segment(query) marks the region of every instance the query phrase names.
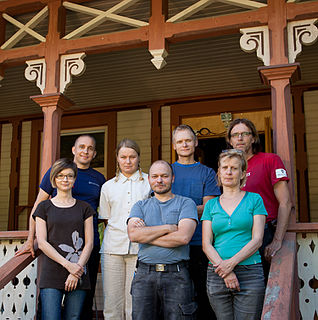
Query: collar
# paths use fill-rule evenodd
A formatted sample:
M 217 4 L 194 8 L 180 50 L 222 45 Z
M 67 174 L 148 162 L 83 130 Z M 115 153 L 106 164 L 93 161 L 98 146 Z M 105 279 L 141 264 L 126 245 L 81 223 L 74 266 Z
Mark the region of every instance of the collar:
M 124 183 L 127 181 L 136 181 L 140 178 L 140 174 L 138 169 L 133 175 L 129 177 L 129 178 L 125 176 L 125 175 L 120 172 L 119 176 L 119 180 L 121 180 L 123 184 Z

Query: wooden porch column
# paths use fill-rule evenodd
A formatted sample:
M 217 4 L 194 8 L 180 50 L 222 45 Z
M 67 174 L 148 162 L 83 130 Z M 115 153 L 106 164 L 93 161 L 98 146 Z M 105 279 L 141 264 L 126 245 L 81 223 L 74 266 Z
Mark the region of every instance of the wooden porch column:
M 293 202 L 295 198 L 295 176 L 294 178 L 295 170 L 294 166 L 293 117 L 291 98 L 290 83 L 300 78 L 299 63 L 291 64 L 264 67 L 260 67 L 259 70 L 262 80 L 265 84 L 271 86 L 272 110 L 273 136 L 274 152 L 278 154 L 284 162 L 290 178 L 289 187 L 292 200 Z M 292 216 L 292 222 L 295 222 L 296 218 L 294 214 Z
M 59 156 L 60 150 L 60 137 L 61 117 L 64 110 L 72 106 L 73 102 L 60 93 L 53 94 L 49 94 L 36 96 L 32 96 L 31 99 L 37 103 L 41 107 L 44 114 L 43 137 L 43 144 L 41 162 L 41 178 Z

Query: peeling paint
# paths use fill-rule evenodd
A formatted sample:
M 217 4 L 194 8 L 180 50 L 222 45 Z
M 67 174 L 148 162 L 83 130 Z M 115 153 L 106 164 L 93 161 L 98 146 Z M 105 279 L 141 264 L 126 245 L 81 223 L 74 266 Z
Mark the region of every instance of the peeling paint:
M 280 286 L 275 286 L 267 290 L 267 293 L 265 299 L 264 305 L 267 305 L 271 303 L 276 301 L 279 295 L 280 291 Z
M 271 315 L 272 311 L 269 311 L 264 315 L 263 320 L 267 320 L 271 319 Z

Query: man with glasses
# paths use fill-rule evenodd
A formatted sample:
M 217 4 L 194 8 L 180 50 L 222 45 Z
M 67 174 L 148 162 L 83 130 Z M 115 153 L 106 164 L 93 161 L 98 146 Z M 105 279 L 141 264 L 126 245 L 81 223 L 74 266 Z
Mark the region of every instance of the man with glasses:
M 287 184 L 289 180 L 285 166 L 279 156 L 275 154 L 259 152 L 261 148 L 259 136 L 253 123 L 247 119 L 236 119 L 229 126 L 226 139 L 229 145 L 235 149 L 241 150 L 245 153 L 248 163 L 246 184 L 242 189 L 246 191 L 253 192 L 260 194 L 263 199 L 268 216 L 265 227 L 263 244 L 260 250 L 266 280 L 267 280 L 272 257 L 280 250 L 287 228 L 292 205 Z
M 75 199 L 83 200 L 90 204 L 96 213 L 99 205 L 100 191 L 102 186 L 106 181 L 105 177 L 100 173 L 90 167 L 91 161 L 96 157 L 96 149 L 95 151 L 96 141 L 91 135 L 81 135 L 76 140 L 72 148 L 72 152 L 74 156 L 74 161 L 78 168 L 78 173 L 77 178 L 73 187 L 72 194 Z M 99 265 L 100 257 L 99 251 L 100 249 L 100 241 L 99 239 L 97 213 L 94 217 L 94 247 L 87 265 L 88 266 L 91 285 L 91 289 L 86 296 L 81 317 L 81 319 L 86 320 L 92 319 L 92 308 Z M 16 255 L 20 255 L 27 252 L 31 252 L 32 256 L 34 256 L 34 249 L 33 245 L 35 236 L 35 223 L 32 216 L 39 203 L 56 195 L 56 189 L 51 185 L 50 178 L 50 173 L 51 169 L 49 169 L 44 176 L 40 185 L 40 189 L 30 215 L 29 224 L 29 233 L 27 241 L 21 249 L 17 251 Z M 71 179 L 67 176 L 64 176 L 60 179 Z

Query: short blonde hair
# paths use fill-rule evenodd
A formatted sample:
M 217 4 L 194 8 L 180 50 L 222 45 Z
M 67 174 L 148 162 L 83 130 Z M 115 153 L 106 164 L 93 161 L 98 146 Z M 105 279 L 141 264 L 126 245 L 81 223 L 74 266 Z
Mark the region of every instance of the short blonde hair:
M 76 165 L 73 161 L 73 160 L 65 158 L 62 158 L 58 160 L 52 165 L 50 175 L 50 181 L 53 187 L 56 188 L 56 185 L 55 180 L 57 176 L 62 170 L 67 169 L 72 169 L 74 173 L 74 179 L 76 179 L 78 170 Z
M 247 168 L 247 161 L 243 151 L 235 149 L 225 149 L 227 150 L 223 150 L 219 156 L 218 161 L 218 173 L 217 171 L 218 185 L 222 187 L 219 170 L 220 170 L 221 161 L 228 158 L 230 159 L 235 158 L 239 159 L 241 172 L 246 172 Z M 244 187 L 246 180 L 246 175 L 244 175 L 240 180 L 240 187 Z

